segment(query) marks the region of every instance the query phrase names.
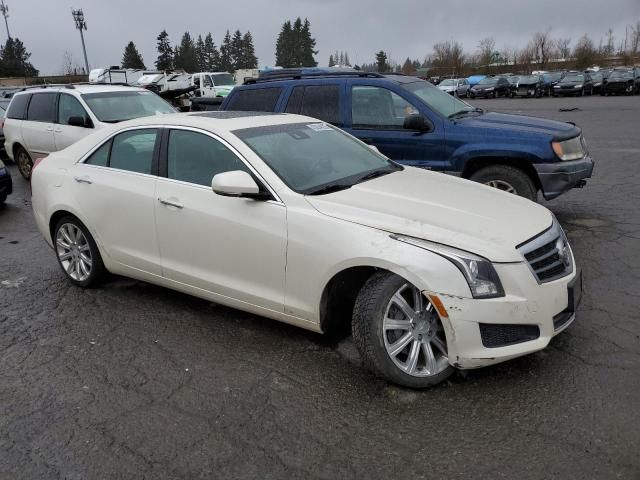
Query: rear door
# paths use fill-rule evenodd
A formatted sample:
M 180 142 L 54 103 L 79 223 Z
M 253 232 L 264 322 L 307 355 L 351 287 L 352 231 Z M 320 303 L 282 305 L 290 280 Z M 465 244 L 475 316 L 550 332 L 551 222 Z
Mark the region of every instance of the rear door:
M 309 84 L 296 86 L 292 89 L 284 109 L 286 113 L 298 114 L 312 117 L 339 127 L 344 126 L 344 120 L 342 117 L 340 105 L 342 104 L 341 99 L 343 92 L 343 87 L 340 83 L 328 84 L 323 82 L 322 84 Z
M 58 102 L 57 124 L 54 127 L 54 140 L 56 150 L 61 150 L 69 146 L 89 134 L 93 132 L 93 125 L 87 112 L 80 102 L 74 96 L 65 93 L 61 93 Z M 87 126 L 83 127 L 70 125 L 69 120 L 74 117 L 78 117 L 84 119 Z
M 45 93 L 34 93 L 32 96 L 28 106 L 26 119 L 22 123 L 22 135 L 25 146 L 33 158 L 44 157 L 55 150 L 54 133 L 54 125 L 56 114 L 56 103 L 58 94 L 54 92 L 47 92 Z

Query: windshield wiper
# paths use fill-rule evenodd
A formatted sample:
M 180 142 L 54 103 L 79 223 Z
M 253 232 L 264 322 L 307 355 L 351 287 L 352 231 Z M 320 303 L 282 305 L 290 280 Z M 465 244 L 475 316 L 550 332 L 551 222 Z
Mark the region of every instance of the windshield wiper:
M 116 119 L 114 120 L 100 120 L 104 123 L 118 123 L 122 121 L 125 121 L 123 120 Z
M 383 169 L 375 170 L 368 173 L 357 179 L 354 183 L 355 184 L 361 183 L 365 181 L 392 173 L 399 170 L 399 168 L 385 168 Z
M 454 118 L 471 113 L 484 113 L 484 110 L 480 108 L 476 107 L 473 107 L 475 108 L 462 110 L 453 113 L 448 116 L 449 120 Z
M 337 183 L 339 184 L 331 184 L 320 187 L 307 193 L 307 195 L 319 195 L 326 194 L 338 191 L 347 189 L 352 187 L 353 183 L 343 184 Z

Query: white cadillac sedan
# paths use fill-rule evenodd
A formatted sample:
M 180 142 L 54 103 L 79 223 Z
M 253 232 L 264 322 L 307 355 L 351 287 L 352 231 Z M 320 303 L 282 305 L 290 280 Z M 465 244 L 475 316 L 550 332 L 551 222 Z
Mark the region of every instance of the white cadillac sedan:
M 32 177 L 33 207 L 38 227 L 55 253 L 63 272 L 75 286 L 94 287 L 106 271 L 146 281 L 318 332 L 351 324 L 354 341 L 367 368 L 394 383 L 416 388 L 435 385 L 457 369 L 482 367 L 543 349 L 552 338 L 572 322 L 581 296 L 581 277 L 561 226 L 546 208 L 522 198 L 480 184 L 424 170 L 397 165 L 363 143 L 336 128 L 304 116 L 237 112 L 209 112 L 141 118 L 102 130 L 37 163 Z

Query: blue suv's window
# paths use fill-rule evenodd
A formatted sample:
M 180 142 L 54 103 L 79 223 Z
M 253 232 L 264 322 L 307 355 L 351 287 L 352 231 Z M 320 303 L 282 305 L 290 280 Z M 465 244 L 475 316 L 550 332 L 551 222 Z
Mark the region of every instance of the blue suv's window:
M 419 112 L 411 104 L 395 93 L 385 88 L 370 86 L 354 86 L 352 89 L 352 128 L 358 128 L 381 129 L 389 129 L 396 130 L 403 129 L 405 117 Z
M 286 107 L 285 112 L 310 116 L 335 125 L 340 124 L 339 103 L 339 85 L 321 85 L 319 86 L 298 86 L 294 88 Z
M 271 88 L 265 88 L 241 90 L 232 93 L 232 96 L 226 108 L 227 110 L 244 111 L 253 111 L 274 112 L 277 102 L 282 90 L 282 87 L 273 87 Z

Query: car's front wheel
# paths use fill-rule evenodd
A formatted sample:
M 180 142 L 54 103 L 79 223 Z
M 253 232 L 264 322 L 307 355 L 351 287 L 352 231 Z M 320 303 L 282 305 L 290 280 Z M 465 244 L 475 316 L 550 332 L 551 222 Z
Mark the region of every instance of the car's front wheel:
M 30 179 L 33 166 L 33 162 L 30 156 L 26 150 L 22 147 L 18 146 L 15 151 L 15 162 L 17 165 L 20 173 L 26 180 Z
M 451 375 L 455 369 L 449 364 L 446 336 L 440 319 L 434 307 L 427 297 L 417 288 L 402 278 L 390 272 L 380 272 L 373 275 L 365 284 L 357 298 L 353 313 L 352 328 L 354 342 L 366 367 L 376 374 L 395 384 L 413 388 L 426 388 L 441 382 Z
M 506 165 L 491 165 L 480 169 L 472 174 L 469 179 L 503 191 L 521 196 L 533 201 L 537 201 L 537 188 L 529 176 L 523 171 L 517 168 Z
M 100 253 L 94 240 L 88 230 L 77 218 L 70 216 L 65 216 L 57 222 L 54 231 L 53 242 L 59 264 L 69 280 L 75 285 L 83 287 L 90 287 L 96 285 L 104 275 L 105 269 Z

